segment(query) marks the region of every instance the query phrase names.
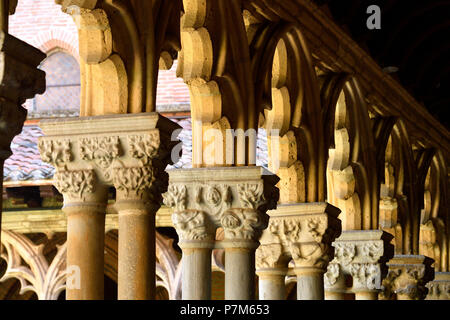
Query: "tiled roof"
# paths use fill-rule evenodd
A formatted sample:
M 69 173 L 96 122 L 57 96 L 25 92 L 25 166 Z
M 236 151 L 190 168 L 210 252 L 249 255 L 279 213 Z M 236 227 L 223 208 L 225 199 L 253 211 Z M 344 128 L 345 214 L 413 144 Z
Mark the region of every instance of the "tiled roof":
M 31 181 L 51 179 L 54 173 L 54 168 L 50 165 L 42 161 L 37 147 L 38 137 L 43 135 L 42 131 L 37 124 L 30 124 L 24 126 L 22 133 L 15 137 L 11 145 L 13 155 L 5 161 L 4 170 L 4 181 L 18 182 L 23 181 Z M 191 118 L 176 118 L 168 117 L 173 121 L 177 123 L 183 128 L 178 137 L 182 143 L 182 157 L 173 165 L 168 166 L 168 169 L 173 168 L 190 168 L 192 165 L 192 137 Z M 266 135 L 264 130 L 259 130 L 257 144 L 257 165 L 268 167 L 266 166 L 268 161 Z
M 4 176 L 4 181 L 16 181 L 37 180 L 48 179 L 52 177 L 55 169 L 50 165 L 42 161 L 37 147 L 38 137 L 43 135 L 42 130 L 36 125 L 25 125 L 21 133 L 14 138 L 11 144 L 11 148 L 13 155 L 5 161 L 3 174 Z

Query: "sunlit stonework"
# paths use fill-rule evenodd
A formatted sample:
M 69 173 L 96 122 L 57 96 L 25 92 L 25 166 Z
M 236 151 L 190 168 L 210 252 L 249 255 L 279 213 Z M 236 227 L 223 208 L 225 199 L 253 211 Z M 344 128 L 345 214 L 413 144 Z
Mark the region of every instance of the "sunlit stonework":
M 271 300 L 450 300 L 448 181 L 449 131 L 390 74 L 403 68 L 378 65 L 360 45 L 335 22 L 328 1 L 278 0 L 152 0 L 49 0 L 62 17 L 73 19 L 72 32 L 76 46 L 48 41 L 33 46 L 12 35 L 11 18 L 20 2 L 0 0 L 0 164 L 4 167 L 2 241 L 1 257 L 5 260 L 1 283 L 5 288 L 17 279 L 17 295 L 46 300 L 68 299 L 99 300 L 112 296 L 122 300 L 182 299 Z M 14 152 L 40 166 L 26 173 L 40 178 L 15 180 L 5 173 L 21 169 L 20 158 L 5 162 Z M 367 32 L 384 29 L 383 11 L 376 4 L 368 11 Z M 38 109 L 55 89 L 54 100 L 59 118 L 43 116 L 38 120 L 26 120 L 39 114 Z M 63 51 L 77 53 L 76 60 L 62 59 L 55 70 L 48 67 L 50 55 Z M 80 68 L 74 72 L 77 81 L 57 84 L 55 79 L 72 71 L 70 61 Z M 31 126 L 40 132 L 31 143 L 15 143 Z M 167 84 L 160 73 L 171 70 L 178 78 Z M 36 43 L 51 33 L 69 39 L 63 31 L 38 33 Z M 75 116 L 66 101 L 79 99 Z M 183 87 L 188 100 L 183 104 L 176 97 Z M 158 107 L 158 99 L 169 99 L 164 107 Z M 426 75 L 426 62 L 416 68 Z

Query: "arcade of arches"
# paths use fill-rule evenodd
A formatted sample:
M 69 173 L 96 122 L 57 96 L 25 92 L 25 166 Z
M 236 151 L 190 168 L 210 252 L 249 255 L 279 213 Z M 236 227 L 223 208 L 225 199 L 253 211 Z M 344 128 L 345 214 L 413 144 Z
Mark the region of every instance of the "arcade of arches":
M 53 183 L 64 203 L 59 215 L 16 214 L 2 233 L 2 298 L 12 298 L 20 290 L 23 299 L 291 299 L 306 300 L 337 299 L 445 300 L 450 298 L 450 231 L 447 166 L 450 147 L 448 130 L 440 123 L 362 49 L 314 1 L 298 0 L 55 0 L 65 14 L 71 15 L 79 31 L 80 81 L 68 85 L 81 86 L 79 117 L 40 120 L 44 136 L 39 139 L 40 158 L 55 168 Z M 47 55 L 8 33 L 8 16 L 14 13 L 18 0 L 0 0 L 0 145 L 1 165 L 11 155 L 10 142 L 21 130 L 27 114 L 21 104 L 46 90 L 45 73 L 38 67 Z M 177 74 L 189 87 L 192 124 L 192 168 L 166 170 L 174 161 L 179 125 L 155 111 L 158 70 L 169 69 L 178 60 Z M 259 128 L 267 133 L 268 167 L 256 166 L 257 133 Z

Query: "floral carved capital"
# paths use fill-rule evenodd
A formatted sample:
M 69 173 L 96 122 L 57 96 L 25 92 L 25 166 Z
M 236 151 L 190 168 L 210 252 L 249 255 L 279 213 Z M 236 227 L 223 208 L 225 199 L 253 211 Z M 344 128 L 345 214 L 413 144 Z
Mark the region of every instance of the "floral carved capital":
M 428 292 L 426 285 L 427 281 L 426 269 L 425 265 L 406 265 L 400 266 L 389 266 L 389 271 L 387 276 L 382 283 L 384 290 L 382 293 L 382 299 L 392 299 L 395 294 L 399 295 L 399 294 L 407 296 L 411 300 L 424 300 Z
M 450 281 L 433 281 L 428 283 L 427 283 L 426 287 L 428 288 L 428 294 L 426 298 L 428 300 L 450 300 Z
M 149 189 L 152 185 L 155 179 L 154 174 L 154 169 L 150 166 L 145 166 L 141 167 L 121 167 L 113 169 L 113 182 L 116 189 L 123 192 L 128 196 L 135 196 L 140 198 L 146 189 Z

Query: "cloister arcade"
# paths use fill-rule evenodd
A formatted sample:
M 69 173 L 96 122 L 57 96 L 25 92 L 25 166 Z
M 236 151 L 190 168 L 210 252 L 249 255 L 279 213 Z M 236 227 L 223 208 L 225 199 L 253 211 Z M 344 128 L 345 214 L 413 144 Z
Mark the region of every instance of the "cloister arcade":
M 38 142 L 42 159 L 57 169 L 52 182 L 64 198 L 63 215 L 47 230 L 56 234 L 51 245 L 39 245 L 24 237 L 20 231 L 2 230 L 1 241 L 7 266 L 2 280 L 20 278 L 22 292 L 34 291 L 39 299 L 57 299 L 64 289 L 67 299 L 105 299 L 105 274 L 117 283 L 117 299 L 212 299 L 213 273 L 224 273 L 224 299 L 243 300 L 252 299 L 345 300 L 393 300 L 450 299 L 448 181 L 449 132 L 437 120 L 326 15 L 313 1 L 299 0 L 55 0 L 65 13 L 72 16 L 78 29 L 81 76 L 80 117 L 41 120 L 39 124 L 45 134 Z M 20 131 L 27 115 L 22 102 L 45 91 L 45 74 L 37 68 L 46 55 L 8 33 L 8 16 L 13 13 L 18 0 L 0 0 L 1 26 L 0 47 L 1 163 L 10 156 L 10 142 Z M 178 60 L 177 75 L 189 86 L 192 124 L 192 168 L 164 170 L 174 162 L 172 151 L 179 142 L 175 135 L 181 126 L 156 112 L 156 89 L 159 69 L 169 69 Z M 268 169 L 256 165 L 257 130 L 266 131 L 269 158 Z M 156 227 L 175 227 L 178 241 L 156 232 Z M 57 235 L 67 231 L 67 241 Z M 51 264 L 43 256 L 51 256 Z

